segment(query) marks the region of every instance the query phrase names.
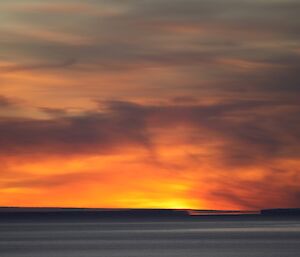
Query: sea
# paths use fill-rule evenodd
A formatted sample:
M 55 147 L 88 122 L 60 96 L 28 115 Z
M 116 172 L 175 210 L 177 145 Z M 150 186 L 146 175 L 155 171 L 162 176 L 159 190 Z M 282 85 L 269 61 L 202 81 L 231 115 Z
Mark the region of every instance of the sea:
M 140 220 L 60 221 L 0 221 L 0 257 L 134 257 L 300 257 L 300 219 L 265 219 L 225 217 L 201 218 L 194 220 Z

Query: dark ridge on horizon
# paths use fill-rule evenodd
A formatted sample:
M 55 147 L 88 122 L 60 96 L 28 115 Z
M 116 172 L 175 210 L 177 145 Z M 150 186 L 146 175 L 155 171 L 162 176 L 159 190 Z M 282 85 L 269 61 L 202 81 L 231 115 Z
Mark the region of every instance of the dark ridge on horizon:
M 187 214 L 193 216 L 193 215 L 226 214 L 256 214 L 261 211 L 245 210 L 222 210 L 194 209 L 190 209 L 184 208 L 180 209 L 164 208 L 95 208 L 73 207 L 19 207 L 9 206 L 7 207 L 0 207 L 0 212 L 40 212 L 70 212 L 74 211 L 83 212 L 95 212 L 99 213 L 103 212 L 107 213 L 108 212 L 116 212 L 120 213 L 125 212 L 134 212 L 139 213 L 143 212 L 160 213 L 165 213 L 170 212 L 174 213 L 179 212 Z
M 159 219 L 186 218 L 190 216 L 186 210 L 160 209 L 98 209 L 64 208 L 0 208 L 0 219 L 9 220 L 24 220 L 41 220 L 45 219 L 58 220 L 80 220 L 115 219 L 149 219 Z
M 279 208 L 275 209 L 265 209 L 261 210 L 261 214 L 264 215 L 285 215 L 300 216 L 300 208 Z
M 62 221 L 78 221 L 85 220 L 90 221 L 95 220 L 118 220 L 161 219 L 165 220 L 180 219 L 196 220 L 207 217 L 211 218 L 215 217 L 216 218 L 230 218 L 237 219 L 246 217 L 259 218 L 296 216 L 300 218 L 300 209 L 266 209 L 259 211 L 238 211 L 230 210 L 226 211 L 222 210 L 203 210 L 181 209 L 129 209 L 121 208 L 123 209 L 105 208 L 55 208 L 33 207 L 0 207 L 0 220 L 5 221 L 9 220 L 26 221 L 37 221 L 41 220 Z

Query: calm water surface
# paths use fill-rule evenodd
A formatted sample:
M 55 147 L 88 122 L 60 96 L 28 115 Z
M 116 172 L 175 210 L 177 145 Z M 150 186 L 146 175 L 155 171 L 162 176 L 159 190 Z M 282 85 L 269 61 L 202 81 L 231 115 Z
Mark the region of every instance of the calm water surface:
M 101 256 L 106 257 L 194 257 L 294 257 L 300 257 L 300 222 L 296 220 L 259 221 L 249 220 L 224 220 L 220 219 L 213 220 L 187 221 L 151 221 L 129 222 L 14 222 L 0 222 L 0 257 L 97 257 Z

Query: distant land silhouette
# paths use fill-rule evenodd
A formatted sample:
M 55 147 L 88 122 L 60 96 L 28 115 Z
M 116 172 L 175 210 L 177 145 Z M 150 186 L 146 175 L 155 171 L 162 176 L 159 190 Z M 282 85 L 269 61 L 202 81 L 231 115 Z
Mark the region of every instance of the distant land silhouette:
M 261 214 L 264 215 L 291 215 L 300 216 L 300 208 L 293 208 L 295 209 L 287 208 L 279 208 L 277 209 L 265 209 L 261 210 Z
M 244 216 L 256 218 L 273 217 L 300 216 L 300 209 L 266 209 L 259 211 L 228 211 L 212 210 L 170 209 L 100 209 L 78 208 L 30 208 L 8 207 L 0 207 L 0 220 L 89 220 L 108 219 L 119 220 L 126 219 L 124 220 L 147 219 L 162 219 L 166 220 L 179 219 L 186 219 L 193 220 L 208 217 L 210 218 L 217 217 L 235 218 Z

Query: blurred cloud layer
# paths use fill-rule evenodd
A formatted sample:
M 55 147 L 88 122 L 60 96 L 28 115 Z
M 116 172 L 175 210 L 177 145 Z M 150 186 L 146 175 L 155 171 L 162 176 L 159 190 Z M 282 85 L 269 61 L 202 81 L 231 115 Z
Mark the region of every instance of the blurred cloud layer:
M 271 207 L 300 207 L 299 175 L 300 111 L 299 97 L 300 69 L 299 2 L 291 0 L 184 0 L 160 0 L 68 1 L 2 0 L 0 4 L 0 181 L 1 205 L 26 205 L 125 207 L 220 208 L 253 209 Z

